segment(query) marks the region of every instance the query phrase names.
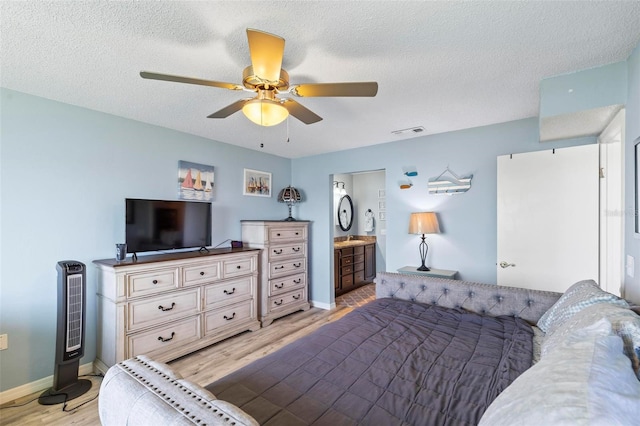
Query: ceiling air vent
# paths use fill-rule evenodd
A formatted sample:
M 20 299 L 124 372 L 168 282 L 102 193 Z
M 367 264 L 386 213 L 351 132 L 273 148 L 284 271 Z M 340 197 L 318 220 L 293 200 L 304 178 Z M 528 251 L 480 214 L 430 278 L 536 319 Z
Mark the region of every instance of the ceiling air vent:
M 398 136 L 415 136 L 425 131 L 424 127 L 420 126 L 416 127 L 414 127 L 405 129 L 392 131 L 391 133 Z

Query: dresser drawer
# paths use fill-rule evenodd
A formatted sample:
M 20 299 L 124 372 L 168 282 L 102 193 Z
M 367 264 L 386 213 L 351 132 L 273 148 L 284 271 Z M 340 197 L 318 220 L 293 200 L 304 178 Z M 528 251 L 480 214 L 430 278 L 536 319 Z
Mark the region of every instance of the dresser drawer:
M 256 318 L 256 312 L 254 312 L 252 300 L 248 300 L 231 306 L 228 306 L 205 313 L 205 335 L 223 330 L 226 327 L 232 327 L 234 324 L 239 323 Z
M 136 297 L 148 295 L 165 291 L 177 288 L 178 282 L 177 268 L 171 268 L 173 269 L 158 270 L 151 272 L 130 274 L 126 276 L 127 288 L 127 297 Z
M 269 283 L 269 295 L 276 295 L 284 293 L 293 290 L 297 288 L 306 287 L 306 274 L 302 273 L 303 274 L 297 274 L 292 276 L 277 280 L 271 280 Z
M 273 296 L 269 298 L 270 305 L 271 311 L 276 311 L 280 309 L 283 309 L 291 305 L 299 303 L 307 300 L 306 294 L 307 288 L 301 288 L 278 296 Z
M 306 243 L 289 243 L 291 244 L 272 246 L 268 248 L 269 252 L 268 256 L 270 261 L 278 261 L 278 259 L 283 259 L 293 257 L 298 257 L 302 256 L 306 257 Z
M 342 257 L 340 261 L 342 267 L 347 266 L 353 264 L 354 260 L 354 257 L 352 256 L 345 256 L 347 257 Z
M 270 277 L 273 278 L 281 276 L 285 276 L 293 273 L 302 272 L 306 271 L 306 258 L 298 258 L 296 259 L 292 259 L 287 261 L 270 263 Z
M 223 261 L 223 276 L 226 278 L 243 275 L 250 274 L 256 271 L 256 265 L 253 256 L 252 258 L 242 257 L 244 258 L 231 259 Z
M 273 228 L 269 229 L 269 241 L 272 243 L 280 241 L 301 240 L 306 240 L 306 226 L 294 226 L 296 227 L 278 228 Z
M 195 314 L 199 312 L 199 287 L 188 291 L 176 292 L 148 299 L 130 302 L 128 304 L 128 317 L 127 319 L 128 331 L 136 330 Z
M 345 275 L 348 274 L 353 273 L 354 269 L 353 265 L 348 265 L 350 266 L 345 266 L 341 268 L 341 275 Z
M 210 281 L 218 280 L 221 278 L 220 263 L 218 262 L 208 262 L 200 264 L 187 266 L 182 268 L 183 285 L 186 286 L 195 285 Z
M 340 252 L 341 256 L 349 256 L 353 254 L 354 250 L 354 248 L 352 247 L 347 247 L 349 248 L 344 248 L 340 249 Z
M 256 278 L 253 276 L 244 277 L 206 286 L 204 290 L 204 299 L 205 309 L 209 309 L 222 304 L 225 305 L 244 300 L 251 299 L 253 295 L 253 289 Z
M 200 315 L 196 315 L 187 319 L 156 327 L 150 330 L 132 334 L 127 336 L 128 348 L 126 358 L 148 353 L 152 351 L 160 349 L 164 350 L 183 345 L 189 342 L 197 340 L 201 337 Z
M 361 254 L 357 254 L 353 256 L 353 263 L 363 263 L 364 261 L 364 254 L 360 255 Z
M 342 288 L 347 287 L 353 285 L 353 274 L 349 274 L 351 275 L 346 275 L 341 277 L 340 279 Z

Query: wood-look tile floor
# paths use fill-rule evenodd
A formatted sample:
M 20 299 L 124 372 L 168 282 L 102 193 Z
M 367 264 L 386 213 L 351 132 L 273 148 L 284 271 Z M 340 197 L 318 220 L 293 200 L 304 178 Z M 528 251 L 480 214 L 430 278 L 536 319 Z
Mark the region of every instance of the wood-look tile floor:
M 269 326 L 254 332 L 246 332 L 230 338 L 170 363 L 183 377 L 204 386 L 249 363 L 280 348 L 298 338 L 308 334 L 325 324 L 341 317 L 357 306 L 375 298 L 372 285 L 368 285 L 336 299 L 336 309 L 331 311 L 313 308 L 307 311 L 295 313 L 276 320 Z M 102 378 L 96 377 L 87 377 L 94 384 L 89 392 L 74 400 L 68 402 L 65 413 L 62 404 L 47 406 L 39 405 L 37 399 L 41 392 L 23 397 L 2 406 L 0 410 L 0 425 L 100 425 L 97 398 Z

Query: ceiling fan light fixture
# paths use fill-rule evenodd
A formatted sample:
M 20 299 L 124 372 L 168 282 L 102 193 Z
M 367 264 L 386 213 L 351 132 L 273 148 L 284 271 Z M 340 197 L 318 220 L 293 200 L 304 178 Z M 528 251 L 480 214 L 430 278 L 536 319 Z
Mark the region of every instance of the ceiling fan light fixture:
M 242 109 L 243 112 L 246 117 L 257 125 L 266 126 L 273 126 L 281 123 L 288 117 L 289 113 L 287 109 L 283 105 L 276 101 L 267 99 L 254 99 L 245 103 Z

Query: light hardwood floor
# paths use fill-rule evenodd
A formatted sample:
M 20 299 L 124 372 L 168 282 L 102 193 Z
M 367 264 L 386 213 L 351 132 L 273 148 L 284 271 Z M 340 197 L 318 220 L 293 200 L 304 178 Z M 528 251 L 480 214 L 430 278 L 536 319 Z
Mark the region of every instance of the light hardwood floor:
M 307 311 L 295 313 L 276 320 L 269 326 L 254 332 L 246 332 L 171 362 L 170 365 L 184 377 L 203 386 L 265 355 L 273 352 L 296 339 L 310 333 L 325 324 L 341 317 L 354 308 L 347 303 L 342 302 L 342 297 L 336 300 L 337 308 L 331 311 L 313 308 Z M 99 425 L 98 406 L 97 397 L 101 379 L 97 377 L 89 377 L 93 383 L 92 389 L 86 394 L 68 403 L 67 410 L 79 409 L 64 413 L 62 404 L 49 406 L 42 406 L 36 401 L 41 392 L 30 395 L 4 405 L 0 411 L 0 425 Z M 372 298 L 372 285 L 358 290 L 366 292 L 365 300 Z M 13 408 L 4 408 L 8 406 L 26 404 Z M 362 302 L 360 297 L 357 303 Z

